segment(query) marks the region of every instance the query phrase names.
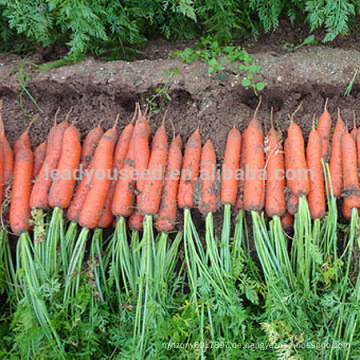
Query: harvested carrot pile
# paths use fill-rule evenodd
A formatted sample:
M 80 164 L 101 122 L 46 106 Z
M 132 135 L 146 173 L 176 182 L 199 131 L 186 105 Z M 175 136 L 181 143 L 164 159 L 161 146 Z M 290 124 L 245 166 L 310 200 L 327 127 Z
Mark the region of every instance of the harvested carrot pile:
M 3 317 L 3 335 L 12 330 L 17 337 L 5 339 L 0 351 L 12 351 L 25 358 L 76 358 L 83 352 L 86 358 L 178 358 L 175 343 L 188 344 L 183 358 L 301 359 L 305 358 L 354 359 L 358 357 L 360 280 L 354 259 L 356 247 L 360 242 L 358 213 L 360 206 L 359 164 L 360 137 L 355 118 L 353 129 L 349 132 L 338 110 L 336 127 L 331 134 L 331 119 L 326 100 L 323 113 L 318 120 L 315 115 L 307 142 L 296 122 L 298 107 L 291 116 L 286 136 L 277 131 L 272 110 L 267 120 L 257 118 L 261 101 L 243 134 L 234 126 L 228 134 L 225 154 L 217 154 L 211 140 L 201 138 L 201 123 L 186 140 L 176 134 L 175 126 L 171 140 L 165 130 L 166 114 L 159 129 L 151 129 L 151 120 L 137 103 L 133 117 L 119 135 L 117 117 L 112 128 L 105 131 L 100 125 L 92 129 L 81 144 L 80 133 L 68 112 L 63 122 L 58 111 L 46 141 L 33 150 L 31 142 L 31 123 L 18 140 L 12 150 L 6 138 L 6 128 L 0 120 L 0 192 L 3 200 L 0 256 L 7 315 Z M 214 215 L 223 206 L 224 214 L 221 232 L 214 224 Z M 348 222 L 343 242 L 339 240 L 338 217 Z M 246 349 L 246 343 L 269 343 L 267 352 L 259 348 Z M 204 228 L 199 228 L 193 220 L 198 211 L 204 219 Z M 309 344 L 327 344 L 315 353 L 309 352 Z

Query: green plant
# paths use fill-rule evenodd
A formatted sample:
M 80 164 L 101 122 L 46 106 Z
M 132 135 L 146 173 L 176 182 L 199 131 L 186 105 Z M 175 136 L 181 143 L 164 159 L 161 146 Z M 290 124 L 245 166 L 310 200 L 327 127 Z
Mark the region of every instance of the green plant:
M 239 66 L 239 70 L 245 73 L 244 78 L 241 84 L 246 88 L 251 87 L 256 95 L 265 88 L 265 83 L 255 81 L 254 75 L 261 70 L 261 66 L 254 64 L 254 59 L 249 55 L 247 51 L 239 46 L 229 46 L 223 47 L 219 45 L 219 43 L 208 36 L 196 45 L 195 49 L 187 48 L 183 51 L 175 51 L 173 54 L 180 57 L 184 62 L 189 63 L 199 60 L 208 64 L 208 73 L 209 75 L 216 71 L 220 71 L 225 70 L 227 66 L 236 61 L 241 62 Z
M 166 101 L 172 101 L 172 99 L 170 95 L 169 94 L 169 89 L 171 85 L 172 80 L 175 75 L 179 74 L 179 71 L 180 70 L 176 69 L 171 71 L 167 70 L 163 71 L 167 78 L 163 87 L 159 88 L 161 87 L 155 89 L 155 94 L 150 97 L 151 98 L 146 98 L 146 102 L 148 103 L 150 112 L 156 114 L 162 111 L 163 111 L 164 107 Z
M 279 25 L 279 17 L 287 15 L 292 22 L 309 23 L 312 31 L 324 26 L 326 30 L 324 42 L 333 40 L 340 34 L 347 35 L 360 8 L 358 0 L 328 0 L 324 1 L 312 0 L 291 1 L 277 0 L 201 0 L 197 1 L 189 0 L 166 1 L 161 2 L 154 0 L 125 0 L 121 2 L 113 0 L 106 1 L 98 0 L 91 1 L 29 0 L 0 0 L 0 26 L 1 50 L 28 53 L 39 47 L 62 46 L 68 49 L 68 58 L 77 62 L 89 53 L 110 59 L 131 59 L 148 39 L 163 37 L 170 40 L 187 39 L 197 39 L 205 34 L 211 35 L 218 42 L 224 44 L 240 38 L 247 38 L 251 35 L 256 39 L 261 29 L 265 32 L 275 31 Z
M 354 74 L 347 88 L 344 93 L 344 97 L 348 97 L 346 96 L 350 95 L 350 93 L 352 89 L 354 84 L 359 71 L 359 69 L 357 66 L 354 70 Z
M 258 96 L 258 91 L 262 91 L 265 87 L 266 86 L 264 82 L 259 82 L 255 81 L 254 75 L 261 70 L 261 66 L 259 65 L 254 64 L 254 59 L 244 50 L 243 64 L 239 64 L 239 70 L 241 71 L 245 71 L 245 78 L 243 79 L 241 84 L 242 84 L 245 88 L 250 87 L 252 88 L 256 96 Z
M 304 46 L 309 45 L 317 45 L 318 42 L 315 36 L 314 35 L 310 35 L 303 40 L 300 39 L 300 42 L 296 45 L 293 43 L 287 42 L 286 40 L 282 40 L 282 42 L 284 49 L 290 51 L 294 51 L 299 49 Z

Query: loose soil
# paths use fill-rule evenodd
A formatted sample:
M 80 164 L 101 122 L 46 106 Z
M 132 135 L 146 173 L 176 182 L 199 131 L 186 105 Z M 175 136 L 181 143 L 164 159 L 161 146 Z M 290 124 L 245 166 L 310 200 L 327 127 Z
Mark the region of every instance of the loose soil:
M 45 72 L 36 72 L 33 67 L 24 67 L 24 75 L 28 77 L 25 92 L 19 81 L 19 73 L 10 73 L 25 60 L 13 54 L 2 54 L 0 58 L 0 96 L 3 101 L 3 117 L 7 135 L 12 145 L 26 127 L 32 115 L 40 113 L 40 120 L 33 125 L 30 134 L 34 148 L 45 139 L 52 124 L 57 107 L 61 107 L 59 121 L 63 120 L 68 111 L 73 108 L 71 119 L 75 121 L 83 136 L 101 121 L 104 128 L 112 127 L 116 114 L 120 114 L 119 131 L 130 121 L 136 102 L 146 105 L 146 99 L 155 93 L 155 89 L 164 86 L 167 78 L 163 71 L 179 69 L 179 74 L 174 76 L 169 91 L 172 101 L 165 104 L 169 116 L 166 124 L 169 140 L 173 133 L 171 122 L 173 122 L 177 133 L 181 133 L 184 142 L 199 124 L 203 141 L 210 138 L 215 146 L 219 163 L 222 161 L 227 133 L 234 124 L 243 132 L 250 120 L 258 101 L 253 91 L 242 87 L 241 82 L 245 75 L 237 70 L 237 65 L 233 64 L 225 71 L 208 76 L 207 65 L 199 62 L 188 65 L 175 58 L 168 56 L 151 60 L 101 62 L 90 58 L 83 62 Z M 274 121 L 279 130 L 286 131 L 289 124 L 289 116 L 302 100 L 304 104 L 294 120 L 301 126 L 306 138 L 311 128 L 311 121 L 314 113 L 320 115 L 326 98 L 329 97 L 329 108 L 335 124 L 336 110 L 340 106 L 344 120 L 352 127 L 353 112 L 360 113 L 359 84 L 356 80 L 350 95 L 346 99 L 343 95 L 354 74 L 354 70 L 359 64 L 360 52 L 353 48 L 343 49 L 321 45 L 305 47 L 295 52 L 282 52 L 264 51 L 259 46 L 253 56 L 262 68 L 255 80 L 266 82 L 266 87 L 262 93 L 262 104 L 258 116 L 265 126 L 269 126 L 270 107 L 274 107 Z M 161 114 L 152 116 L 151 123 L 153 131 L 160 125 L 162 118 Z M 39 52 L 27 60 L 39 64 L 44 60 Z M 220 226 L 222 216 L 220 211 L 214 221 Z M 196 221 L 202 222 L 201 216 L 195 213 Z M 40 109 L 38 109 L 30 98 L 30 93 Z

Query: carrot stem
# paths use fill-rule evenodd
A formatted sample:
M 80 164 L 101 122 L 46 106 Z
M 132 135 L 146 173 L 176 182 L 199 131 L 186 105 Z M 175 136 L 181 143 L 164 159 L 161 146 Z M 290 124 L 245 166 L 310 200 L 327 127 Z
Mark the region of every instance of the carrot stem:
M 243 247 L 248 255 L 250 254 L 248 232 L 247 225 L 245 217 L 245 211 L 242 209 L 239 211 L 235 221 L 234 237 L 232 245 L 232 249 L 231 256 L 233 264 L 237 264 L 239 260 L 243 254 Z
M 70 305 L 71 299 L 75 299 L 80 285 L 82 265 L 84 257 L 86 244 L 89 233 L 89 228 L 83 228 L 79 235 L 74 248 L 69 264 L 67 273 L 65 275 L 65 287 L 63 301 L 66 307 Z M 73 313 L 74 309 L 71 309 L 70 313 Z
M 224 207 L 224 211 L 223 224 L 221 240 L 220 255 L 221 263 L 223 264 L 225 271 L 230 272 L 231 263 L 230 252 L 230 246 L 231 224 L 231 204 L 225 204 Z

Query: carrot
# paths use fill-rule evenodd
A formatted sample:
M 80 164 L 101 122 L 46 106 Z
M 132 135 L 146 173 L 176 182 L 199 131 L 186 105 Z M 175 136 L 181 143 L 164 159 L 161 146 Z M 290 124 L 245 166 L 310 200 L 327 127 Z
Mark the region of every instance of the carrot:
M 82 207 L 89 189 L 91 177 L 90 176 L 91 172 L 93 172 L 93 168 L 90 163 L 90 166 L 85 170 L 82 178 L 70 203 L 69 207 L 67 211 L 67 217 L 69 221 L 75 222 L 79 222 L 80 212 Z
M 286 207 L 289 214 L 294 215 L 297 213 L 298 209 L 299 202 L 299 198 L 293 194 L 292 189 L 292 181 L 291 177 L 286 176 L 286 185 L 288 189 L 290 192 L 286 200 Z M 291 162 L 290 160 L 290 156 L 288 143 L 289 143 L 288 139 L 286 139 L 284 143 L 285 159 L 285 165 L 286 171 L 288 171 L 290 167 Z
M 360 207 L 360 192 L 359 179 L 357 169 L 357 158 L 356 145 L 354 140 L 351 134 L 347 133 L 342 135 L 341 142 L 341 148 L 343 171 L 343 182 L 344 186 L 343 195 L 345 196 L 346 202 L 344 201 L 347 207 L 351 209 Z
M 4 184 L 4 180 L 3 182 L 4 176 L 4 148 L 2 143 L 0 143 L 0 208 L 1 208 L 3 196 Z
M 137 124 L 135 123 L 133 134 L 130 141 L 129 146 L 120 176 L 115 188 L 112 205 L 112 212 L 114 216 L 124 216 L 122 217 L 130 216 L 133 210 L 134 205 L 135 189 L 135 183 L 133 171 L 135 170 L 135 141 L 134 134 Z
M 223 173 L 221 189 L 221 193 L 220 197 L 223 204 L 229 204 L 234 205 L 236 201 L 238 186 L 238 181 L 235 176 L 239 166 L 241 146 L 241 134 L 239 130 L 234 127 L 229 131 L 227 139 L 227 143 L 225 151 L 223 167 Z
M 356 116 L 354 111 L 353 113 L 353 128 L 351 132 L 351 134 L 353 137 L 356 143 L 356 139 L 358 130 L 356 124 Z
M 135 185 L 137 194 L 136 199 L 136 205 L 135 209 L 132 213 L 129 218 L 128 225 L 131 230 L 136 231 L 143 231 L 143 223 L 144 217 L 143 213 L 139 209 L 139 205 L 141 201 L 141 195 L 143 194 L 146 183 L 144 171 L 147 169 L 149 162 L 150 156 L 149 141 L 151 134 L 151 129 L 149 123 L 149 119 L 146 119 L 147 107 L 146 109 L 143 117 L 142 117 L 139 105 L 137 103 L 139 115 L 138 122 L 138 131 L 134 132 L 136 138 L 135 141 L 135 162 L 137 173 L 138 173 L 136 183 Z M 138 152 L 142 150 L 141 149 L 139 144 L 143 144 L 143 156 Z
M 0 100 L 0 145 L 1 143 L 3 147 L 4 157 L 4 163 L 3 168 L 4 166 L 3 175 L 3 181 L 4 185 L 9 183 L 13 173 L 14 161 L 14 157 L 12 149 L 5 135 L 4 126 L 1 112 L 2 110 L 2 100 Z
M 94 170 L 94 175 L 91 180 L 90 185 L 80 212 L 79 223 L 83 227 L 91 229 L 96 227 L 101 217 L 110 183 L 109 171 L 111 171 L 113 163 L 113 153 L 117 137 L 116 127 L 119 117 L 117 116 L 114 126 L 103 135 L 95 151 L 93 160 L 91 165 Z
M 201 195 L 201 200 L 199 205 L 199 209 L 202 214 L 206 215 L 210 212 L 215 212 L 217 203 L 216 200 L 216 191 L 215 187 L 216 175 L 216 155 L 214 147 L 211 141 L 207 140 L 203 147 L 201 152 L 200 169 L 200 176 L 202 184 Z
M 46 141 L 45 141 L 39 145 L 35 150 L 33 154 L 34 155 L 33 168 L 33 179 L 35 180 L 40 171 L 40 170 L 45 159 L 46 153 Z
M 305 156 L 305 147 L 303 135 L 301 130 L 299 126 L 294 123 L 294 116 L 301 107 L 302 103 L 299 106 L 291 116 L 290 119 L 290 125 L 288 129 L 288 141 L 289 163 L 289 169 L 293 171 L 295 179 L 291 181 L 291 187 L 294 194 L 299 197 L 309 194 L 310 186 L 307 169 L 307 164 Z
M 243 132 L 242 139 L 240 157 L 239 164 L 239 168 L 242 172 L 242 176 L 239 180 L 238 182 L 237 197 L 236 203 L 235 205 L 238 210 L 240 210 L 244 208 L 244 194 L 245 176 L 245 172 L 246 152 L 246 130 Z
M 344 217 L 344 218 L 349 219 L 352 217 L 352 210 L 351 203 L 351 199 L 350 199 L 346 197 L 343 202 L 342 207 L 342 213 Z
M 299 198 L 295 195 L 292 192 L 287 199 L 286 203 L 287 211 L 290 213 L 288 214 L 294 215 L 297 213 L 299 204 Z
M 257 112 L 261 104 L 261 98 L 254 114 L 254 115 L 247 128 L 246 133 L 246 166 L 249 171 L 253 172 L 254 178 L 245 178 L 244 197 L 244 208 L 248 211 L 259 211 L 263 208 L 264 202 L 264 180 L 259 177 L 259 171 L 264 170 L 264 138 L 262 126 L 256 118 Z
M 51 172 L 57 168 L 60 159 L 63 141 L 64 133 L 69 125 L 70 124 L 66 121 L 56 125 L 56 122 L 50 131 L 47 142 L 46 155 L 45 160 L 42 166 L 34 184 L 31 195 L 30 201 L 30 205 L 33 210 L 35 208 L 40 209 L 46 209 L 49 207 L 48 200 L 48 192 L 50 188 L 51 184 Z M 67 117 L 70 115 L 68 113 Z
M 141 113 L 140 109 L 138 109 L 139 115 L 137 119 L 135 129 L 134 127 L 135 155 L 135 166 L 138 174 L 137 178 L 136 185 L 137 190 L 141 193 L 143 190 L 145 183 L 143 174 L 148 165 L 150 156 L 149 142 L 150 134 L 150 128 L 148 123 Z
M 310 215 L 312 219 L 319 219 L 324 217 L 326 209 L 325 208 L 325 190 L 323 173 L 323 169 L 321 161 L 322 153 L 322 141 L 320 133 L 315 129 L 314 121 L 315 117 L 314 115 L 312 131 L 310 133 L 307 146 L 306 153 L 308 168 L 311 172 L 310 185 L 310 190 L 308 196 L 308 200 Z
M 175 226 L 176 215 L 177 211 L 177 196 L 179 184 L 182 156 L 182 143 L 181 136 L 177 135 L 172 141 L 169 148 L 167 165 L 165 175 L 165 182 L 162 191 L 162 197 L 158 217 L 156 220 L 156 228 L 160 231 L 168 232 L 173 230 Z
M 199 172 L 199 168 L 201 152 L 201 140 L 199 128 L 198 126 L 194 133 L 190 136 L 185 147 L 184 159 L 183 160 L 182 172 L 180 180 L 178 195 L 178 204 L 180 208 L 192 208 L 194 204 L 193 200 L 194 190 L 195 181 L 197 177 Z
M 268 133 L 267 137 L 266 156 L 266 163 L 267 173 L 266 186 L 265 211 L 268 216 L 282 216 L 285 212 L 286 208 L 284 192 L 285 187 L 284 170 L 284 156 L 281 145 L 278 139 L 278 135 L 275 130 L 273 124 L 273 109 L 271 109 L 271 128 Z M 280 174 L 279 169 L 284 172 Z
M 140 193 L 138 207 L 140 213 L 148 215 L 154 215 L 158 213 L 160 204 L 162 187 L 164 176 L 168 148 L 168 144 L 164 122 L 155 133 L 153 140 L 150 160 L 148 166 L 148 177 L 145 181 L 142 192 Z
M 74 125 L 70 125 L 65 131 L 60 159 L 57 169 L 58 174 L 58 178 L 53 180 L 50 189 L 48 197 L 49 205 L 52 207 L 59 207 L 63 209 L 68 207 L 72 198 L 76 182 L 76 179 L 73 172 L 78 168 L 79 164 L 81 151 L 80 138 L 80 134 L 78 130 Z
M 325 102 L 324 109 L 324 111 L 320 117 L 318 121 L 317 131 L 318 131 L 321 137 L 322 147 L 322 157 L 326 162 L 329 154 L 330 142 L 331 122 L 331 118 L 330 114 L 327 109 L 328 97 Z
M 135 231 L 142 231 L 143 229 L 143 223 L 144 217 L 142 213 L 136 208 L 132 213 L 129 218 L 128 221 L 128 226 L 130 230 Z
M 117 177 L 119 173 L 123 166 L 126 155 L 128 151 L 134 127 L 132 123 L 129 123 L 122 132 L 118 140 L 114 151 L 113 160 L 113 175 Z M 112 207 L 113 197 L 116 189 L 117 179 L 112 179 L 107 195 L 103 212 L 98 224 L 98 228 L 106 228 L 110 226 L 113 220 Z
M 101 133 L 103 137 L 103 129 L 99 126 L 88 133 L 83 145 L 88 149 L 82 149 L 82 155 L 81 153 L 80 163 L 82 164 L 84 172 L 83 177 L 79 184 L 77 188 L 74 196 L 70 204 L 67 212 L 67 216 L 68 220 L 75 222 L 79 222 L 80 212 L 82 207 L 89 189 L 91 177 L 90 178 L 90 173 L 93 172 L 92 161 L 93 155 L 100 140 L 97 140 Z
M 283 230 L 287 232 L 287 231 L 291 230 L 293 223 L 293 221 L 291 216 L 287 211 L 286 213 L 282 215 L 281 219 L 281 223 Z
M 81 164 L 84 170 L 88 168 L 91 162 L 93 155 L 98 144 L 100 140 L 104 133 L 103 129 L 99 125 L 88 133 L 83 143 L 82 147 L 80 164 Z
M 28 145 L 29 145 L 30 141 L 27 134 L 22 138 L 22 142 L 18 144 L 18 149 L 15 157 L 14 172 L 14 179 L 13 183 L 10 207 L 10 224 L 12 231 L 16 234 L 24 233 L 30 229 L 30 219 L 31 215 L 30 204 L 31 184 L 33 169 L 33 153 Z
M 338 116 L 336 125 L 334 130 L 332 142 L 331 158 L 330 159 L 329 168 L 332 186 L 332 189 L 334 197 L 340 197 L 342 192 L 343 185 L 342 174 L 342 164 L 341 143 L 341 139 L 346 130 L 345 124 L 341 118 L 340 113 L 340 109 L 338 109 Z

